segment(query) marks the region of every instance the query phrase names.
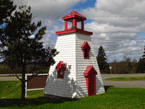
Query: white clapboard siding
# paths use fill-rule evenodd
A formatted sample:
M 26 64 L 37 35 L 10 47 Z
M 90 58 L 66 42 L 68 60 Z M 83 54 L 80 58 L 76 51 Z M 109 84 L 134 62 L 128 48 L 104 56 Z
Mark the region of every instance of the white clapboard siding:
M 86 82 L 85 78 L 83 74 L 86 69 L 86 68 L 88 65 L 92 65 L 95 69 L 97 71 L 96 82 L 96 92 L 97 94 L 102 93 L 104 93 L 105 92 L 102 80 L 100 73 L 100 72 L 96 58 L 95 51 L 94 53 L 93 45 L 92 45 L 90 36 L 88 35 L 77 34 L 76 41 L 76 55 L 77 53 L 76 62 L 77 66 L 76 67 L 77 75 L 76 73 L 76 78 L 77 84 L 79 88 L 78 90 L 82 90 L 83 91 L 81 95 L 80 96 L 77 92 L 78 97 L 82 97 L 87 95 L 87 91 Z M 82 44 L 86 41 L 87 41 L 91 48 L 90 51 L 90 58 L 88 59 L 84 59 L 83 57 L 83 53 L 81 48 Z
M 75 34 L 68 34 L 70 35 L 59 36 L 57 40 L 55 48 L 56 48 L 59 53 L 54 59 L 55 59 L 56 63 L 52 66 L 50 68 L 49 75 L 46 84 L 44 92 L 44 94 L 56 95 L 57 96 L 68 97 L 72 98 L 73 95 L 74 97 L 75 89 L 76 73 L 75 67 L 76 67 L 75 60 L 76 62 L 76 53 L 75 55 L 76 49 L 75 51 L 76 47 L 75 41 L 76 43 Z M 58 61 L 62 61 L 67 65 L 67 69 L 64 74 L 64 79 L 58 79 L 57 76 L 56 65 L 60 62 Z M 68 66 L 72 67 L 69 69 L 68 69 L 69 67 Z
M 98 65 L 97 60 L 96 62 L 96 57 L 91 40 L 89 35 L 75 33 L 72 34 L 60 36 L 58 37 L 55 48 L 59 51 L 59 54 L 54 58 L 56 62 L 53 66 L 50 67 L 49 75 L 47 80 L 44 92 L 44 94 L 56 95 L 57 96 L 67 97 L 74 98 L 74 97 L 78 98 L 86 96 L 88 96 L 86 84 L 86 79 L 84 76 L 84 71 L 85 71 L 87 66 L 90 65 L 94 66 L 94 67 L 98 74 L 96 76 L 96 94 L 105 93 L 104 88 Z M 57 76 L 56 65 L 60 62 L 58 61 L 63 61 L 67 66 L 67 70 L 66 70 L 64 75 L 64 79 L 58 79 Z M 84 59 L 83 57 L 83 53 L 81 47 L 84 41 L 87 41 L 89 44 L 91 48 L 90 53 L 90 58 L 88 59 Z M 71 66 L 71 68 L 68 67 Z

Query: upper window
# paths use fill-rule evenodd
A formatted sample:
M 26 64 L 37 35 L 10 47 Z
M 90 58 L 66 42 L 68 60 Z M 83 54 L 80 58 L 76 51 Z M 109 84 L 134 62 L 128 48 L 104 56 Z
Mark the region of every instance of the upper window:
M 56 67 L 57 71 L 57 78 L 62 78 L 63 80 L 64 76 L 64 73 L 66 69 L 66 65 L 62 62 L 64 61 L 60 61 L 57 65 Z
M 84 42 L 81 47 L 81 48 L 83 52 L 84 59 L 89 59 L 90 55 L 89 56 L 90 47 L 88 43 L 86 42 Z

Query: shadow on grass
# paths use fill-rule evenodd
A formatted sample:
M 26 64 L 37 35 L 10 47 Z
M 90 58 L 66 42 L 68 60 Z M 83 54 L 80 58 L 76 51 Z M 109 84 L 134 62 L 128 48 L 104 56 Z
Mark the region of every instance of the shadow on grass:
M 63 103 L 67 101 L 76 101 L 80 99 L 76 98 L 72 98 L 74 99 L 70 98 L 56 97 L 57 98 L 47 97 L 40 97 L 38 98 L 26 98 L 25 100 L 17 99 L 0 99 L 0 107 L 14 107 L 12 106 L 16 107 L 29 106 L 35 106 L 48 103 L 56 104 L 57 103 Z M 110 85 L 105 85 L 104 88 L 105 88 L 105 92 L 107 92 L 108 89 L 112 87 L 115 87 Z
M 0 107 L 5 107 L 16 106 L 20 107 L 25 106 L 29 106 L 27 105 L 32 106 L 39 105 L 47 103 L 62 103 L 68 101 L 76 101 L 79 99 L 75 98 L 74 99 L 68 98 L 60 98 L 62 97 L 56 98 L 44 97 L 40 97 L 38 98 L 34 98 L 22 100 L 20 99 L 1 99 L 0 102 Z
M 108 89 L 115 86 L 111 85 L 105 85 L 104 88 L 105 88 L 105 92 L 107 92 Z

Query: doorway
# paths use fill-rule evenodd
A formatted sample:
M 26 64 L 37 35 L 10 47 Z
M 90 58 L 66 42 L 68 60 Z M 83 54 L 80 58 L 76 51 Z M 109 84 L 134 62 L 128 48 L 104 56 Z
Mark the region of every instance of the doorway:
M 86 71 L 85 69 L 84 75 L 86 79 L 86 83 L 87 87 L 88 96 L 96 95 L 96 75 L 97 73 L 93 66 L 87 66 Z

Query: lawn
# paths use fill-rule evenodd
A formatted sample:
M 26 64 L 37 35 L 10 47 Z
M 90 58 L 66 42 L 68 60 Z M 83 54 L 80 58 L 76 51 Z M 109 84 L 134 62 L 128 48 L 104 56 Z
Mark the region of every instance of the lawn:
M 0 81 L 0 99 L 20 99 L 21 95 L 21 82 L 19 81 Z M 43 90 L 38 90 L 34 91 L 28 91 L 27 93 L 28 97 L 26 98 L 35 98 L 43 96 Z
M 145 80 L 145 77 L 117 77 L 113 78 L 108 78 L 104 80 L 118 81 L 134 81 L 141 80 Z
M 32 108 L 39 109 L 89 109 L 87 108 L 94 109 L 145 109 L 145 89 L 143 88 L 120 88 L 110 87 L 106 92 L 106 93 L 93 96 L 86 97 L 78 99 L 74 99 L 54 98 L 49 98 L 43 97 L 43 90 L 37 91 L 29 91 L 28 94 L 29 97 L 24 101 L 21 101 L 20 98 L 20 82 L 16 81 L 7 82 L 2 81 L 2 83 L 0 80 L 0 99 L 1 97 L 5 97 L 0 100 L 0 107 L 9 109 L 12 108 L 21 109 L 19 108 L 26 109 L 34 109 Z

